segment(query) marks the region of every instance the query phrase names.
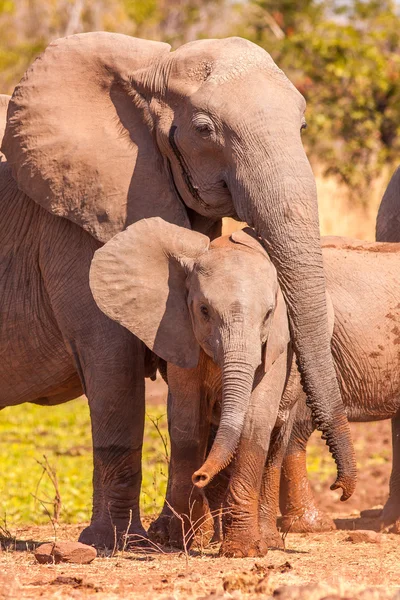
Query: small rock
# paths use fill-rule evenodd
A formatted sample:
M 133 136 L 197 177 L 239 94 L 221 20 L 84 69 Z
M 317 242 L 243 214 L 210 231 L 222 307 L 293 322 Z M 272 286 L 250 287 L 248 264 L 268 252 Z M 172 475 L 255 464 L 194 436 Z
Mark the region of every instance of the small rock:
M 42 564 L 51 563 L 58 563 L 63 562 L 81 564 L 87 564 L 93 561 L 97 555 L 96 549 L 91 546 L 77 542 L 60 541 L 56 543 L 46 543 L 39 546 L 35 552 L 35 557 L 38 562 Z
M 345 540 L 354 543 L 381 543 L 381 535 L 375 531 L 367 530 L 357 530 L 350 533 L 350 535 Z

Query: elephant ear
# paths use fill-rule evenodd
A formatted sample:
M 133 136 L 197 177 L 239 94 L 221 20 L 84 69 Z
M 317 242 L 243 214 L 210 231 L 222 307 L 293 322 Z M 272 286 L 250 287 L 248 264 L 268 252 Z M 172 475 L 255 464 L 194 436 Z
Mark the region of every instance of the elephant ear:
M 186 278 L 197 260 L 209 248 L 209 238 L 199 233 L 167 223 L 158 217 L 139 221 L 117 235 L 96 252 L 90 270 L 90 286 L 95 300 L 99 307 L 105 314 L 130 330 L 161 358 L 182 368 L 193 368 L 197 365 L 199 354 L 199 347 L 194 335 L 187 302 Z
M 7 113 L 7 108 L 10 100 L 10 96 L 0 94 L 0 148 L 1 144 L 3 138 L 6 125 Z M 0 151 L 0 162 L 5 161 L 5 157 Z
M 3 142 L 2 149 L 13 169 L 13 175 L 22 191 L 53 214 L 67 218 L 81 226 L 99 240 L 105 242 L 128 225 L 142 218 L 158 215 L 169 221 L 188 226 L 186 212 L 171 188 L 161 157 L 153 138 L 150 104 L 156 89 L 158 67 L 169 54 L 170 46 L 164 43 L 142 40 L 119 34 L 96 32 L 70 36 L 54 41 L 34 62 L 16 88 L 9 105 L 7 126 Z M 140 94 L 135 88 L 135 73 Z
M 271 368 L 274 363 L 286 349 L 290 341 L 290 334 L 286 303 L 285 302 L 280 287 L 278 287 L 274 312 L 272 317 L 272 321 L 264 353 L 264 371 L 267 373 Z

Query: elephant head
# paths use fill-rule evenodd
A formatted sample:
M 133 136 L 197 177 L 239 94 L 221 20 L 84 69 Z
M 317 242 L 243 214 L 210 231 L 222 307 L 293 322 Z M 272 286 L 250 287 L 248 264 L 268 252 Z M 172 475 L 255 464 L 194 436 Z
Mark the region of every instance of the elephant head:
M 212 220 L 231 215 L 247 222 L 261 236 L 276 269 L 288 309 L 292 338 L 304 386 L 317 428 L 321 429 L 339 468 L 335 487 L 343 487 L 343 499 L 351 495 L 355 482 L 355 463 L 350 434 L 330 351 L 315 181 L 301 142 L 300 130 L 304 127 L 305 100 L 263 49 L 241 38 L 195 41 L 172 52 L 167 44 L 136 39 L 124 35 L 97 32 L 72 36 L 53 42 L 31 67 L 15 90 L 8 110 L 8 122 L 2 146 L 21 190 L 53 213 L 70 219 L 104 242 L 133 222 L 156 215 L 174 224 L 190 227 L 187 208 Z
M 286 308 L 278 283 L 275 270 L 265 251 L 250 229 L 238 232 L 229 237 L 219 238 L 210 244 L 209 239 L 202 234 L 170 224 L 158 218 L 140 220 L 117 235 L 95 253 L 90 272 L 90 284 L 93 295 L 102 311 L 126 327 L 162 358 L 184 368 L 192 368 L 197 365 L 200 347 L 220 366 L 222 374 L 222 407 L 220 424 L 214 443 L 205 463 L 193 476 L 193 481 L 199 488 L 207 485 L 211 478 L 229 463 L 237 447 L 243 427 L 255 379 L 256 369 L 262 364 L 267 372 L 287 347 L 290 340 Z

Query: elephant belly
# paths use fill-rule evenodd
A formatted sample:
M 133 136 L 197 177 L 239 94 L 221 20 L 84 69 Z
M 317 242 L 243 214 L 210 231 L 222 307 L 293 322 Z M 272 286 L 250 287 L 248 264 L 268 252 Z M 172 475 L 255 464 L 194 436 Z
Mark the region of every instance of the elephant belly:
M 38 349 L 35 344 L 30 345 L 28 339 L 22 342 L 23 348 L 17 348 L 12 344 L 5 349 L 4 345 L 0 345 L 1 362 L 0 367 L 0 408 L 20 404 L 26 402 L 32 402 L 43 405 L 52 405 L 62 403 L 77 397 L 83 393 L 81 384 L 71 359 L 65 348 L 53 346 L 53 351 L 46 352 L 44 348 Z
M 15 231 L 11 241 L 0 226 L 0 238 L 2 242 L 0 246 L 0 408 L 25 402 L 38 402 L 42 404 L 53 404 L 68 400 L 80 395 L 82 391 L 72 358 L 68 351 L 54 316 L 41 274 L 39 255 L 39 223 L 35 228 L 36 208 L 29 205 L 30 211 L 20 212 L 14 210 L 8 223 L 8 231 Z
M 339 381 L 349 421 L 363 422 L 388 419 L 393 418 L 400 408 L 400 362 L 397 356 L 390 352 L 385 356 L 378 356 L 376 352 L 361 352 L 359 347 L 357 353 L 336 356 L 339 360 L 341 366 L 338 370 Z
M 400 407 L 400 281 L 398 275 L 400 267 L 400 253 L 391 251 L 378 251 L 372 244 L 372 250 L 355 250 L 347 247 L 326 249 L 324 253 L 327 278 L 327 287 L 333 303 L 335 316 L 332 343 L 332 348 L 336 369 L 349 419 L 355 421 L 367 421 L 389 419 L 397 413 Z

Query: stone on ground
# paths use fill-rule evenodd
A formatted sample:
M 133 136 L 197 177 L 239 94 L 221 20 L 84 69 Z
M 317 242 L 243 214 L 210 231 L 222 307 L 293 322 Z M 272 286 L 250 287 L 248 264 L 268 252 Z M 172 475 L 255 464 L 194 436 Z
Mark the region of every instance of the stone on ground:
M 97 552 L 95 548 L 79 542 L 60 541 L 55 543 L 44 543 L 37 548 L 35 552 L 35 557 L 38 562 L 42 564 L 49 563 L 58 563 L 63 562 L 81 564 L 87 564 L 93 561 L 97 557 Z
M 375 531 L 367 530 L 357 530 L 352 532 L 351 532 L 346 541 L 349 541 L 353 543 L 381 543 L 381 535 Z

